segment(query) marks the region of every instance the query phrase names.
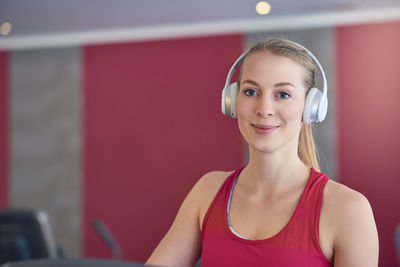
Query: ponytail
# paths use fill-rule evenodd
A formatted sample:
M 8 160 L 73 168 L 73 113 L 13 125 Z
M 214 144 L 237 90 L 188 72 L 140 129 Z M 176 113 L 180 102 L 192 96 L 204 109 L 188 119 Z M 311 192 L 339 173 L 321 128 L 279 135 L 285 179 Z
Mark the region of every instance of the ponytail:
M 299 138 L 298 153 L 299 157 L 306 166 L 314 169 L 320 172 L 320 169 L 318 161 L 318 153 L 317 148 L 314 141 L 312 130 L 312 125 L 308 124 L 303 124 L 302 129 L 301 127 Z

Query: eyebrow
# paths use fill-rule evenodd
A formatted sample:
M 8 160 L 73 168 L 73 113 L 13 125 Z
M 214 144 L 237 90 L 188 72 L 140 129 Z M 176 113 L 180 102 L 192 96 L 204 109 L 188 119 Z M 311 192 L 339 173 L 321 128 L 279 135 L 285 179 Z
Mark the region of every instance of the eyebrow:
M 280 82 L 274 85 L 275 86 L 292 86 L 290 87 L 296 88 L 292 83 L 288 82 Z M 252 84 L 258 87 L 260 87 L 258 83 L 256 81 L 249 79 L 247 79 L 243 81 L 242 84 L 247 83 Z

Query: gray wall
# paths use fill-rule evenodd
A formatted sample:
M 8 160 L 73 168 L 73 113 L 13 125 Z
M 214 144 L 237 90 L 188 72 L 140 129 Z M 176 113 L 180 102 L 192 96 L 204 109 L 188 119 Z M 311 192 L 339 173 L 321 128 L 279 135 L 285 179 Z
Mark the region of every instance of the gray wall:
M 322 28 L 320 29 L 314 29 L 276 32 L 256 33 L 247 35 L 246 43 L 246 47 L 253 43 L 271 36 L 278 37 L 282 37 L 299 43 L 305 46 L 316 56 L 323 67 L 327 77 L 328 83 L 328 96 L 329 104 L 327 117 L 325 121 L 315 126 L 316 131 L 314 131 L 319 152 L 321 168 L 323 172 L 327 173 L 329 177 L 336 179 L 338 167 L 336 158 L 336 154 L 335 109 L 335 86 L 334 82 L 335 78 L 335 61 L 334 63 L 335 55 L 334 46 L 335 42 L 334 37 L 334 32 L 332 28 Z M 322 89 L 322 83 L 320 80 L 320 75 L 317 75 L 317 88 Z
M 39 50 L 16 52 L 11 53 L 11 83 L 10 87 L 11 103 L 11 148 L 10 201 L 11 207 L 26 208 L 38 208 L 46 210 L 49 215 L 55 238 L 68 256 L 75 257 L 79 256 L 80 248 L 80 175 L 80 129 L 81 125 L 80 120 L 80 51 L 77 47 L 68 49 Z

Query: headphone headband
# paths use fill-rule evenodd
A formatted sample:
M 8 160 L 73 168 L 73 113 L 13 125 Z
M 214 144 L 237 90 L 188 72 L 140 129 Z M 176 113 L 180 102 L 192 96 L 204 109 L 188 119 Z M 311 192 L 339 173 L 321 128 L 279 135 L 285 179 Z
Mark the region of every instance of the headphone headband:
M 228 73 L 225 84 L 225 87 L 229 85 L 233 75 L 236 69 L 239 67 L 243 60 L 246 55 L 247 55 L 248 51 L 248 50 L 244 52 L 236 59 L 236 60 L 233 64 Z

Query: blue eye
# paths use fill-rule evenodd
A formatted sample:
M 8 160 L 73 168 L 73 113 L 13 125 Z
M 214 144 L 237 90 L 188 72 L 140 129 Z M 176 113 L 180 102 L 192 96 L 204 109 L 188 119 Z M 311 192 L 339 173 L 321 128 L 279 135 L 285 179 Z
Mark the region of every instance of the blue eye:
M 286 99 L 290 97 L 291 96 L 287 93 L 285 92 L 281 92 L 278 94 L 279 98 L 284 99 Z
M 255 90 L 251 89 L 247 89 L 245 90 L 244 91 L 245 95 L 249 96 L 253 96 L 257 95 L 257 92 Z

